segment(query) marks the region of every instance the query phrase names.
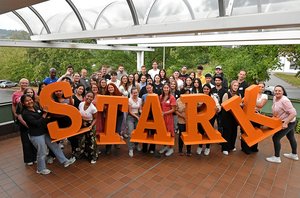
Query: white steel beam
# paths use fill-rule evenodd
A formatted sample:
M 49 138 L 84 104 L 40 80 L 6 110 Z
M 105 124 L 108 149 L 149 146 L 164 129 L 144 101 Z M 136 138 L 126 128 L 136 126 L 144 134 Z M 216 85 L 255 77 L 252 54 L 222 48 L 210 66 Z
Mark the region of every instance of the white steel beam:
M 97 44 L 105 45 L 126 44 L 148 44 L 171 43 L 181 43 L 204 42 L 215 42 L 220 41 L 218 42 L 231 41 L 249 41 L 258 40 L 256 41 L 265 40 L 272 40 L 295 39 L 300 39 L 300 30 L 296 31 L 288 31 L 266 32 L 262 32 L 240 33 L 217 34 L 210 35 L 206 35 L 184 36 L 172 36 L 166 37 L 144 38 L 121 39 L 101 40 L 97 40 Z
M 63 42 L 41 42 L 37 41 L 21 40 L 0 40 L 0 46 L 3 47 L 19 47 L 40 48 L 55 48 L 76 49 L 83 49 L 90 50 L 88 49 L 101 50 L 109 50 L 130 51 L 135 51 L 139 52 L 144 51 L 153 51 L 155 50 L 148 47 L 130 46 L 123 46 L 119 45 L 113 46 L 94 44 L 77 43 Z
M 150 44 L 141 44 L 138 46 L 145 47 L 174 47 L 193 46 L 229 46 L 248 45 L 283 45 L 296 44 L 300 44 L 300 40 L 268 40 L 264 41 L 228 41 L 220 42 L 222 41 L 212 42 L 205 42 L 181 43 L 170 43 Z
M 46 35 L 35 35 L 31 36 L 31 40 L 40 41 L 67 40 L 73 39 L 94 38 L 112 38 L 119 37 L 142 36 L 177 34 L 208 32 L 236 31 L 247 30 L 267 29 L 282 28 L 289 28 L 300 27 L 300 11 L 296 11 L 294 12 L 283 12 L 263 13 L 247 15 L 225 17 L 201 19 L 197 20 L 158 24 L 149 24 L 118 28 L 111 28 L 107 29 L 83 31 L 71 33 L 54 33 Z

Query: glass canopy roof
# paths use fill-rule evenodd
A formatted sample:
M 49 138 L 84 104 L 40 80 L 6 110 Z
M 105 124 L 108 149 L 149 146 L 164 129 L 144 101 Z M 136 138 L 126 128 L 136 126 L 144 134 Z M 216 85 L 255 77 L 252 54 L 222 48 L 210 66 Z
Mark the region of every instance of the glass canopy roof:
M 241 31 L 260 31 L 268 26 L 269 29 L 286 28 L 291 28 L 288 30 L 296 30 L 300 25 L 299 19 L 295 19 L 297 15 L 300 16 L 300 0 L 100 0 L 49 0 L 41 3 L 4 13 L 0 15 L 0 29 L 24 30 L 28 32 L 33 40 L 60 40 L 77 39 L 83 38 L 110 39 L 136 37 L 137 34 L 142 38 L 146 36 L 150 38 L 169 35 L 174 30 L 174 35 L 186 35 L 217 34 L 228 30 Z M 267 17 L 266 22 L 262 24 L 263 16 Z M 287 24 L 283 24 L 279 19 L 283 20 L 286 19 Z M 218 22 L 214 30 L 214 19 Z M 199 28 L 195 26 L 193 29 L 193 24 L 199 24 Z M 169 23 L 172 28 L 168 32 Z M 256 22 L 255 17 L 259 18 Z M 225 19 L 221 22 L 219 19 Z M 57 36 L 52 38 L 51 35 Z M 178 27 L 175 26 L 178 22 Z

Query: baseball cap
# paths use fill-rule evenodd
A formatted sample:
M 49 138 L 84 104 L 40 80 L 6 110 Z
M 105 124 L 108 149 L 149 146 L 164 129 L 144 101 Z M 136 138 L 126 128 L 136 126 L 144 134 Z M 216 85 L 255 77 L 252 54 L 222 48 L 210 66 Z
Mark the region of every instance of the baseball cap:
M 223 82 L 223 77 L 220 75 L 215 75 L 214 78 L 214 80 L 217 78 L 221 79 Z
M 216 69 L 222 69 L 222 66 L 219 65 L 214 68 Z

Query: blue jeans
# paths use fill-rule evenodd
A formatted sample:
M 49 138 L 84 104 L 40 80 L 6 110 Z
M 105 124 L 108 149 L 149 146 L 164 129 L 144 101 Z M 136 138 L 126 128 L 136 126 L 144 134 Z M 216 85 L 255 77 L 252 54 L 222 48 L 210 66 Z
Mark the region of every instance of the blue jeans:
M 37 167 L 38 171 L 42 171 L 42 170 L 46 169 L 46 163 L 47 147 L 52 150 L 52 151 L 61 164 L 62 163 L 66 162 L 68 160 L 65 156 L 58 144 L 54 142 L 53 144 L 48 134 L 42 134 L 44 135 L 36 136 L 30 136 L 29 134 L 29 138 L 37 150 Z
M 131 136 L 133 130 L 136 129 L 136 128 L 138 121 L 137 119 L 129 114 L 128 113 L 127 119 L 127 123 L 129 136 L 128 141 L 128 148 L 129 150 L 134 149 L 134 145 L 135 145 L 134 143 L 130 142 Z

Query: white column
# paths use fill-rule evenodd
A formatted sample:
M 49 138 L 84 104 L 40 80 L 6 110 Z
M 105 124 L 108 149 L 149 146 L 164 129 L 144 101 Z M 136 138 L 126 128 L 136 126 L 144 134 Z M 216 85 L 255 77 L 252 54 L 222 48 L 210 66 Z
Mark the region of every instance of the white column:
M 141 52 L 137 52 L 137 71 L 141 71 L 141 66 L 144 65 L 144 51 L 139 51 Z

